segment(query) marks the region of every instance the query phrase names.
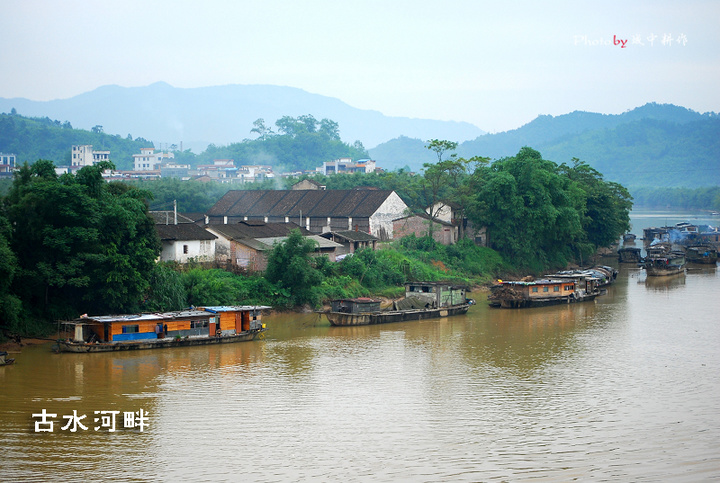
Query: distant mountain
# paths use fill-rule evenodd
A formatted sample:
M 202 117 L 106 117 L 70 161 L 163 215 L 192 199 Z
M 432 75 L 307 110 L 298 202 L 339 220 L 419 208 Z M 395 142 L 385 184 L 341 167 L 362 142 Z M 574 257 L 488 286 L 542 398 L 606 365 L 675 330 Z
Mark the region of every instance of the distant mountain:
M 265 85 L 232 85 L 185 89 L 160 82 L 144 87 L 127 88 L 118 86 L 104 86 L 89 92 L 67 99 L 47 101 L 35 101 L 19 98 L 10 99 L 0 98 L 0 112 L 9 113 L 14 107 L 21 116 L 46 117 L 70 122 L 76 128 L 90 129 L 97 125 L 103 126 L 104 132 L 111 134 L 141 136 L 154 142 L 156 146 L 183 143 L 183 149 L 191 148 L 196 152 L 203 151 L 208 144 L 224 145 L 254 137 L 250 132 L 256 119 L 263 118 L 268 126 L 274 126 L 274 122 L 282 116 L 297 116 L 311 114 L 317 119 L 327 118 L 339 123 L 341 139 L 349 144 L 359 139 L 367 148 L 400 136 L 448 139 L 460 142 L 482 135 L 483 131 L 469 123 L 384 116 L 379 112 L 354 108 L 337 99 L 310 93 L 296 88 Z
M 525 145 L 539 150 L 545 159 L 570 164 L 573 157 L 581 159 L 600 171 L 607 180 L 619 182 L 628 187 L 646 186 L 693 187 L 699 186 L 720 185 L 720 117 L 714 113 L 701 114 L 679 106 L 650 103 L 622 114 L 608 115 L 578 111 L 558 116 L 541 116 L 518 129 L 496 134 L 486 134 L 458 146 L 457 154 L 466 158 L 477 155 L 498 159 L 516 154 Z M 380 166 L 397 167 L 408 166 L 413 170 L 419 170 L 430 154 L 422 141 L 397 138 L 368 151 Z

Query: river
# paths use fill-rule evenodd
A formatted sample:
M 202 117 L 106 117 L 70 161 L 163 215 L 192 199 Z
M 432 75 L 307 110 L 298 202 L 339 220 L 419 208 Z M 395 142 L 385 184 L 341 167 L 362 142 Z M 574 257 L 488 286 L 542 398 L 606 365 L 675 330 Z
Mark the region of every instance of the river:
M 490 309 L 480 294 L 467 316 L 366 327 L 333 327 L 315 314 L 267 316 L 267 339 L 237 344 L 122 353 L 54 354 L 49 344 L 24 347 L 13 366 L 0 367 L 0 481 L 95 480 L 149 481 L 535 481 L 601 480 L 624 481 L 704 481 L 720 478 L 720 271 L 715 267 L 694 266 L 686 274 L 648 280 L 637 267 L 624 265 L 608 294 L 588 303 L 520 310 Z M 633 213 L 633 230 L 641 236 L 643 227 L 683 221 L 712 222 L 679 214 Z M 52 432 L 41 420 L 42 411 L 56 415 Z M 144 428 L 123 428 L 144 421 Z M 110 432 L 113 412 L 117 430 Z M 604 263 L 618 266 L 612 257 Z

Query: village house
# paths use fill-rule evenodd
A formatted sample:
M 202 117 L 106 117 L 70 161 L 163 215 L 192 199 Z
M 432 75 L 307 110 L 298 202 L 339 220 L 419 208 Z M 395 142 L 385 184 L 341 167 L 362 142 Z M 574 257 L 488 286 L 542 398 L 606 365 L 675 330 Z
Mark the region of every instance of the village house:
M 211 225 L 229 225 L 244 221 L 259 221 L 281 223 L 294 222 L 315 234 L 319 234 L 331 231 L 345 231 L 354 230 L 366 232 L 382 240 L 393 239 L 393 220 L 401 216 L 408 207 L 394 191 L 371 189 L 337 190 L 312 190 L 233 190 L 226 193 L 206 214 L 206 224 Z
M 212 262 L 215 260 L 216 242 L 217 236 L 205 230 L 196 224 L 191 223 L 165 224 L 160 224 L 156 223 L 156 228 L 162 244 L 162 251 L 160 257 L 160 261 L 175 261 L 179 263 L 186 263 L 190 261 L 205 262 Z
M 294 223 L 269 223 L 254 221 L 244 221 L 239 223 L 224 225 L 207 225 L 204 229 L 217 236 L 216 251 L 216 259 L 218 263 L 231 265 L 243 268 L 249 271 L 264 271 L 267 267 L 267 256 L 275 244 L 284 241 L 292 230 L 299 230 L 302 235 L 315 241 L 318 246 L 315 254 L 328 256 L 330 260 L 334 261 L 338 250 L 343 246 L 314 234 Z
M 94 165 L 102 161 L 110 161 L 110 150 L 102 151 L 93 150 L 93 145 L 72 145 L 71 166 L 78 169 L 82 167 Z
M 155 148 L 140 148 L 141 154 L 133 154 L 133 161 L 134 171 L 157 171 L 160 169 L 160 165 L 167 162 L 171 159 L 174 159 L 174 153 L 170 152 L 156 152 Z
M 325 190 L 327 187 L 314 180 L 310 179 L 305 179 L 292 185 L 291 189 L 296 190 Z
M 354 252 L 367 248 L 375 250 L 377 246 L 378 238 L 364 232 L 359 231 L 345 230 L 347 231 L 328 232 L 321 234 L 322 237 L 340 244 L 342 247 L 337 249 L 336 256 L 356 253 Z
M 373 173 L 376 169 L 376 165 L 375 161 L 368 159 L 358 160 L 357 162 L 353 162 L 351 158 L 342 158 L 332 161 L 324 162 L 322 166 L 317 168 L 316 171 L 324 175 L 360 173 Z
M 428 215 L 423 213 L 406 216 L 393 220 L 393 230 L 395 238 L 402 238 L 411 235 L 418 237 L 428 236 L 430 233 L 430 225 L 432 225 L 432 238 L 438 243 L 445 245 L 455 244 L 458 239 L 458 230 L 456 226 L 449 222 L 439 219 L 434 220 Z
M 0 177 L 7 176 L 11 176 L 16 166 L 16 154 L 8 154 L 0 152 Z

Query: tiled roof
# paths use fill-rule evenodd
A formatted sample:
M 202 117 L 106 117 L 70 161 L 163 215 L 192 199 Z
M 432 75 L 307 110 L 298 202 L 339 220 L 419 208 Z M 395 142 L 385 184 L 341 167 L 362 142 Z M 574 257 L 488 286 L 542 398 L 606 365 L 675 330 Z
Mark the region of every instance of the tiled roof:
M 260 221 L 245 221 L 236 224 L 220 225 L 208 225 L 207 228 L 221 234 L 226 238 L 236 240 L 269 237 L 286 236 L 294 229 L 299 229 L 303 235 L 308 235 L 312 233 L 292 222 L 288 223 L 267 223 Z
M 391 220 L 394 222 L 396 221 L 409 219 L 414 217 L 418 217 L 427 220 L 431 220 L 435 223 L 446 226 L 455 226 L 451 223 L 437 218 L 433 220 L 431 216 L 425 213 L 417 213 L 414 214 L 398 218 Z
M 331 235 L 335 235 L 339 237 L 343 238 L 349 241 L 371 241 L 378 240 L 378 238 L 368 233 L 361 231 L 354 231 L 349 230 L 345 231 L 338 231 L 325 233 L 320 236 L 326 237 Z
M 166 240 L 170 241 L 175 240 L 179 241 L 194 240 L 212 240 L 217 239 L 217 236 L 207 231 L 201 227 L 193 223 L 180 223 L 176 225 L 155 224 L 155 226 L 161 240 L 165 241 Z
M 393 192 L 389 190 L 257 190 L 251 191 L 233 190 L 227 192 L 208 212 L 208 216 L 299 216 L 302 211 L 302 216 L 319 217 L 371 217 Z

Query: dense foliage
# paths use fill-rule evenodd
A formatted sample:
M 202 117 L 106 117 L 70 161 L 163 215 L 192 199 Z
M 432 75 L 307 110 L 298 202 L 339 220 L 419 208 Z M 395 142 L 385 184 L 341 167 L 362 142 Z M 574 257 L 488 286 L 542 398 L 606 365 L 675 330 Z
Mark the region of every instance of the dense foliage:
M 109 150 L 111 159 L 118 169 L 125 170 L 133 169 L 133 154 L 138 154 L 141 148 L 153 147 L 153 143 L 141 138 L 133 139 L 129 133 L 125 139 L 118 135 L 103 134 L 102 126 L 97 126 L 90 131 L 73 128 L 69 122 L 54 121 L 47 118 L 31 118 L 11 113 L 7 114 L 2 113 L 0 117 L 0 152 L 16 154 L 19 165 L 25 162 L 31 163 L 38 159 L 53 160 L 56 165 L 71 165 L 71 145 L 92 145 L 94 150 Z
M 341 142 L 338 123 L 328 119 L 316 120 L 311 114 L 294 118 L 286 115 L 276 121 L 277 132 L 266 126 L 263 119 L 258 119 L 252 132 L 259 136 L 253 140 L 247 139 L 241 142 L 223 146 L 210 145 L 198 158 L 207 162 L 216 159 L 234 159 L 236 164 L 253 165 L 272 165 L 276 172 L 289 172 L 314 169 L 326 161 L 342 158 L 362 159 L 370 156 L 359 141 L 351 145 Z
M 137 309 L 149 287 L 149 278 L 160 250 L 160 245 L 153 221 L 147 214 L 147 194 L 127 185 L 105 182 L 102 178 L 102 169 L 113 167 L 109 162 L 81 169 L 76 175 L 57 176 L 52 162 L 41 159 L 31 166 L 24 164 L 16 174 L 12 187 L 3 204 L 3 213 L 12 228 L 10 233 L 5 230 L 6 250 L 0 238 L 0 256 L 4 256 L 7 262 L 0 296 L 5 310 L 9 308 L 14 312 L 3 318 L 3 329 L 16 332 L 30 332 L 42 326 L 42 321 L 76 317 L 82 313 L 109 313 Z
M 573 261 L 582 263 L 598 246 L 607 246 L 629 228 L 629 212 L 632 206 L 630 194 L 621 186 L 603 181 L 601 174 L 578 160 L 574 166 L 560 165 L 543 159 L 538 151 L 525 147 L 515 156 L 500 160 L 487 167 L 479 167 L 473 175 L 475 201 L 468 213 L 469 218 L 479 226 L 486 226 L 492 246 L 515 265 L 539 271 L 549 267 L 562 267 Z
M 632 194 L 636 205 L 648 208 L 673 209 L 694 210 L 707 210 L 720 211 L 720 186 L 719 186 L 692 189 L 688 188 L 638 188 L 632 191 Z

